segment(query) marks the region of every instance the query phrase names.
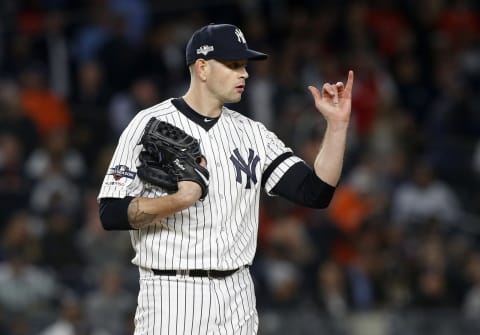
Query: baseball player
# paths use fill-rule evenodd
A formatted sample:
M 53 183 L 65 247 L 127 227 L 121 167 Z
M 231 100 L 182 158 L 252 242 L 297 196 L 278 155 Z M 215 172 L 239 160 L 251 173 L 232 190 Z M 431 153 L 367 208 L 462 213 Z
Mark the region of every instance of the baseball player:
M 340 176 L 350 115 L 353 72 L 349 71 L 347 83 L 324 84 L 321 90 L 309 86 L 316 108 L 327 121 L 327 129 L 313 167 L 310 167 L 265 126 L 228 108 L 223 105 L 240 101 L 248 79 L 247 62 L 267 59 L 267 55 L 248 48 L 245 37 L 238 27 L 228 24 L 210 24 L 194 32 L 186 47 L 186 60 L 191 76 L 190 86 L 182 97 L 168 99 L 140 112 L 133 118 L 120 137 L 99 193 L 100 215 L 103 227 L 108 230 L 129 230 L 135 255 L 132 261 L 139 268 L 140 284 L 135 321 L 135 334 L 256 334 L 258 326 L 254 289 L 249 269 L 256 251 L 260 194 L 262 188 L 270 195 L 282 196 L 298 204 L 315 208 L 324 208 L 329 204 Z M 193 178 L 179 179 L 173 192 L 147 182 L 139 176 L 140 154 L 145 151 L 142 136 L 155 120 L 177 127 L 197 140 L 203 157 L 200 164 L 208 173 L 192 167 Z

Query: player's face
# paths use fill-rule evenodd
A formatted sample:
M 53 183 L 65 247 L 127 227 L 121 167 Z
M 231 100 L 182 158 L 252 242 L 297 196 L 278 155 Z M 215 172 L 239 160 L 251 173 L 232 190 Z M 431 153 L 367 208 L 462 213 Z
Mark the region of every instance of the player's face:
M 244 93 L 246 80 L 249 76 L 246 68 L 247 64 L 247 60 L 225 61 L 209 60 L 210 70 L 207 80 L 207 84 L 213 95 L 223 103 L 232 103 L 240 101 L 243 91 Z

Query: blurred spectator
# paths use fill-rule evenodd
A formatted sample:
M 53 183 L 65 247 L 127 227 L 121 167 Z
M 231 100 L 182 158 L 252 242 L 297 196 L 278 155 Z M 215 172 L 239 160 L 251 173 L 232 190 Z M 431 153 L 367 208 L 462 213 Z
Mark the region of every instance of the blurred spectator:
M 66 287 L 74 287 L 80 291 L 85 288 L 85 283 L 84 261 L 76 240 L 77 231 L 73 217 L 66 213 L 54 211 L 45 216 L 45 230 L 40 239 L 43 252 L 41 262 L 42 266 L 55 274 L 56 278 Z
M 32 210 L 37 214 L 43 215 L 53 210 L 58 210 L 70 213 L 76 213 L 80 208 L 79 199 L 81 191 L 81 186 L 75 183 L 82 181 L 85 176 L 86 170 L 84 158 L 79 151 L 70 145 L 70 133 L 64 128 L 59 128 L 50 132 L 41 145 L 26 159 L 25 166 L 27 176 L 33 183 L 32 190 L 30 196 L 30 205 Z
M 438 308 L 438 309 L 451 307 L 452 301 L 448 291 L 448 284 L 444 273 L 433 270 L 425 270 L 420 272 L 416 280 L 412 306 L 424 309 Z
M 383 220 L 387 212 L 388 200 L 387 194 L 388 185 L 377 156 L 366 154 L 363 158 L 345 177 L 345 181 L 338 186 L 329 208 L 325 211 L 314 211 L 306 220 L 308 224 L 308 229 L 314 240 L 315 249 L 321 257 L 317 259 L 321 264 L 325 261 L 332 260 L 345 267 L 354 275 L 357 271 L 354 264 L 357 260 L 358 244 L 362 238 L 366 238 L 372 229 L 381 229 L 379 222 L 383 225 Z
M 454 274 L 449 272 L 454 269 L 449 268 L 446 245 L 442 236 L 431 232 L 418 239 L 418 248 L 416 260 L 416 271 L 413 277 L 414 281 L 412 293 L 413 293 L 411 304 L 415 307 L 424 308 L 450 308 L 457 305 L 456 298 L 459 289 L 453 285 L 455 281 L 461 281 L 454 276 L 463 276 L 463 273 Z
M 58 174 L 53 174 L 41 178 L 39 182 L 35 184 L 31 191 L 29 202 L 29 207 L 35 215 L 44 216 L 51 212 L 59 211 L 67 213 L 76 216 L 81 208 L 80 200 L 81 192 L 81 188 L 64 175 Z
M 70 99 L 70 104 L 75 126 L 71 134 L 72 144 L 84 155 L 86 163 L 90 170 L 94 165 L 99 151 L 99 147 L 112 140 L 112 128 L 108 121 L 108 104 L 111 97 L 111 89 L 106 85 L 103 71 L 104 71 L 102 64 L 95 61 L 81 63 L 77 69 L 75 87 L 76 88 Z
M 0 80 L 0 133 L 9 133 L 15 136 L 21 142 L 23 149 L 18 154 L 28 155 L 34 148 L 38 144 L 39 138 L 35 123 L 30 118 L 26 116 L 22 106 L 20 92 L 20 90 L 16 81 L 12 79 Z M 23 161 L 26 156 L 21 156 Z
M 268 307 L 274 307 L 275 310 L 288 310 L 297 308 L 301 302 L 300 287 L 301 289 L 301 274 L 295 264 L 289 261 L 271 258 L 266 258 L 263 264 L 266 278 L 266 285 L 269 291 L 270 296 L 269 301 L 271 305 Z
M 167 58 L 169 53 L 169 50 L 173 48 L 173 43 L 174 33 L 172 23 L 161 21 L 153 24 L 145 34 L 142 48 L 139 49 L 137 53 L 137 59 L 135 63 L 136 68 L 135 71 L 138 76 L 148 76 L 153 79 L 156 84 L 163 91 L 170 89 L 170 82 L 166 81 L 165 78 L 170 78 L 170 71 L 173 71 L 169 66 Z M 179 55 L 183 58 L 182 54 Z
M 111 263 L 105 267 L 97 276 L 97 288 L 88 294 L 85 301 L 85 307 L 88 318 L 96 329 L 100 329 L 111 335 L 122 334 L 124 328 L 126 323 L 126 319 L 132 316 L 130 313 L 136 306 L 136 296 L 132 295 L 124 286 L 124 278 L 121 267 Z
M 268 62 L 258 62 L 252 65 L 255 75 L 252 80 L 247 84 L 248 92 L 246 97 L 248 101 L 249 109 L 252 118 L 261 122 L 269 129 L 273 129 L 275 118 L 275 104 L 274 99 L 276 92 L 276 86 L 274 82 Z
M 82 63 L 95 60 L 98 51 L 106 42 L 111 37 L 110 24 L 110 18 L 108 14 L 108 9 L 100 3 L 92 3 L 86 8 L 84 8 L 85 17 L 83 19 L 82 24 L 78 25 L 73 33 L 71 41 L 72 56 L 74 60 L 75 64 L 81 65 Z
M 439 18 L 437 29 L 438 31 L 446 41 L 451 48 L 451 49 L 455 51 L 469 45 L 475 38 L 480 31 L 480 19 L 478 16 L 478 12 L 475 11 L 475 6 L 472 1 L 459 0 L 453 2 L 451 6 L 444 6 Z
M 83 304 L 78 297 L 68 293 L 63 296 L 61 301 L 60 312 L 57 318 L 43 329 L 39 334 L 42 335 L 80 335 L 78 334 L 87 335 L 112 335 L 103 331 L 95 329 L 86 318 Z
M 372 33 L 374 34 L 377 47 L 381 55 L 387 59 L 398 52 L 398 50 L 401 46 L 402 38 L 408 29 L 407 20 L 401 8 L 401 4 L 394 1 L 378 1 L 375 6 L 371 6 L 365 15 L 365 23 Z
M 412 247 L 411 236 L 409 236 L 404 228 L 397 225 L 386 224 L 381 233 L 382 237 L 382 242 L 381 255 L 383 266 L 383 275 L 381 286 L 385 296 L 385 307 L 394 309 L 394 310 L 403 308 L 409 304 L 412 298 L 411 281 L 413 266 L 407 266 L 414 264 L 415 260 L 414 252 L 410 250 Z
M 356 311 L 370 311 L 381 306 L 384 301 L 384 294 L 382 286 L 383 266 L 382 259 L 380 253 L 380 236 L 378 230 L 373 226 L 364 226 L 353 242 L 353 254 L 351 259 L 346 266 L 346 280 L 351 299 L 351 308 Z
M 42 137 L 46 137 L 53 130 L 57 128 L 62 128 L 69 129 L 72 125 L 72 119 L 66 101 L 48 88 L 47 81 L 47 73 L 44 65 L 40 63 L 34 63 L 24 68 L 20 76 L 21 92 L 21 100 L 22 106 L 27 116 L 31 118 L 36 124 L 38 132 Z
M 320 311 L 335 319 L 341 320 L 346 317 L 350 309 L 350 299 L 349 295 L 344 271 L 338 264 L 331 260 L 328 260 L 321 264 L 318 270 L 317 277 L 317 283 L 315 299 L 319 307 Z
M 2 76 L 8 76 L 15 78 L 31 63 L 34 58 L 34 45 L 33 38 L 26 33 L 18 32 L 15 36 L 15 38 L 7 38 L 2 44 L 5 50 L 2 50 L 2 64 L 0 67 Z
M 80 253 L 85 260 L 85 275 L 89 278 L 94 278 L 110 264 L 124 264 L 130 261 L 133 256 L 133 250 L 130 243 L 130 235 L 125 232 L 107 232 L 102 228 L 98 214 L 98 204 L 96 199 L 97 193 L 93 188 L 85 192 L 83 201 L 84 205 L 84 210 L 80 227 L 76 235 L 77 240 L 75 243 L 80 247 Z M 123 274 L 127 284 L 129 284 L 128 272 L 138 274 L 137 269 L 133 268 L 129 271 L 125 270 Z
M 412 179 L 404 184 L 394 191 L 392 207 L 392 219 L 396 224 L 411 225 L 420 225 L 426 221 L 433 219 L 443 225 L 453 225 L 457 224 L 461 217 L 461 211 L 458 197 L 452 189 L 446 184 L 435 177 L 432 166 L 425 162 L 419 162 L 414 166 Z
M 384 213 L 385 209 L 388 204 L 385 196 L 386 190 L 386 184 L 382 177 L 379 163 L 375 157 L 371 155 L 365 155 L 361 162 L 352 169 L 343 184 L 339 186 L 331 203 L 327 210 L 330 217 L 340 230 L 346 234 L 350 234 L 358 232 L 367 221 Z
M 71 19 L 68 14 L 57 9 L 46 12 L 42 17 L 42 23 L 43 33 L 38 36 L 35 40 L 35 51 L 37 55 L 36 59 L 46 65 L 47 77 L 49 80 L 48 85 L 54 94 L 62 98 L 67 98 L 71 92 L 71 78 L 72 62 L 71 58 L 68 38 L 66 30 L 66 20 Z
M 422 71 L 420 60 L 411 51 L 396 55 L 392 62 L 392 72 L 395 76 L 396 81 L 395 84 L 397 91 L 397 104 L 404 114 L 410 118 L 416 127 L 421 127 L 428 116 L 428 108 L 434 93 L 434 89 L 433 85 L 429 79 L 425 77 Z
M 103 64 L 106 84 L 115 91 L 121 91 L 128 88 L 135 75 L 134 71 L 135 54 L 135 50 L 128 40 L 126 34 L 126 17 L 118 15 L 111 17 L 110 23 L 111 27 L 111 36 L 104 44 L 100 46 L 97 52 L 96 58 Z
M 12 250 L 22 250 L 22 254 L 26 259 L 29 262 L 37 264 L 42 255 L 42 248 L 38 236 L 42 233 L 42 229 L 32 216 L 24 210 L 19 210 L 11 215 L 5 223 L 1 230 L 2 236 L 0 247 L 0 259 L 4 260 L 8 258 Z
M 16 134 L 6 133 L 0 132 L 0 201 L 2 205 L 0 212 L 0 223 L 7 219 L 14 211 L 23 209 L 28 200 L 29 192 L 29 184 L 24 173 L 24 161 L 22 144 Z
M 116 141 L 126 125 L 136 114 L 139 111 L 154 105 L 160 102 L 160 98 L 158 88 L 153 80 L 148 77 L 141 77 L 135 79 L 132 83 L 128 91 L 122 91 L 114 95 L 111 100 L 109 108 L 109 118 L 110 124 L 113 130 L 113 136 Z
M 0 264 L 0 303 L 8 313 L 23 313 L 33 320 L 49 316 L 53 301 L 60 288 L 54 277 L 50 273 L 39 267 L 32 264 L 22 249 L 10 249 L 5 262 Z
M 151 13 L 150 8 L 150 1 L 146 0 L 108 0 L 108 6 L 110 12 L 123 17 L 125 20 L 125 34 L 129 42 L 133 45 L 138 45 L 143 37 L 150 22 L 150 17 Z
M 27 177 L 34 181 L 38 181 L 45 177 L 57 174 L 64 175 L 68 178 L 77 181 L 82 180 L 86 173 L 86 164 L 82 153 L 76 148 L 71 145 L 71 135 L 66 128 L 58 128 L 51 131 L 44 139 L 41 144 L 26 160 L 25 166 Z
M 389 73 L 382 68 L 380 62 L 376 61 L 375 55 L 369 53 L 365 50 L 361 49 L 353 52 L 351 61 L 354 69 L 355 67 L 356 83 L 355 81 L 356 88 L 353 92 L 352 100 L 353 112 L 353 117 L 354 121 L 353 126 L 359 137 L 365 139 L 371 132 L 378 114 L 378 110 L 381 105 L 385 103 L 384 100 L 391 101 L 395 93 L 392 79 Z

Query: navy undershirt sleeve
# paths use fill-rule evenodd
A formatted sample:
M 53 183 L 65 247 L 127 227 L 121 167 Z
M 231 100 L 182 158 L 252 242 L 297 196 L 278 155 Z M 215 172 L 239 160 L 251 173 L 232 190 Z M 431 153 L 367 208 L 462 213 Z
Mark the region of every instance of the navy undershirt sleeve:
M 129 205 L 133 198 L 134 197 L 127 197 L 123 198 L 104 198 L 100 199 L 99 208 L 99 214 L 102 226 L 106 230 L 130 230 L 134 229 L 129 224 L 127 211 Z
M 329 204 L 334 194 L 335 188 L 321 180 L 310 167 L 303 162 L 299 162 L 292 166 L 282 177 L 272 190 L 270 193 L 281 196 L 299 205 L 300 205 L 312 208 L 326 208 Z

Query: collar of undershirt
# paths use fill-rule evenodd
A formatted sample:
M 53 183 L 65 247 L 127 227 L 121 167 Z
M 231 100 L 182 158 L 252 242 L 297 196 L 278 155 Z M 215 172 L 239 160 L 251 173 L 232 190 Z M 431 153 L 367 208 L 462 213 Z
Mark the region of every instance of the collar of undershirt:
M 214 118 L 209 118 L 202 115 L 197 112 L 188 105 L 183 98 L 175 98 L 171 100 L 171 101 L 174 106 L 182 113 L 191 120 L 199 125 L 207 131 L 213 127 L 218 121 L 220 117 Z

